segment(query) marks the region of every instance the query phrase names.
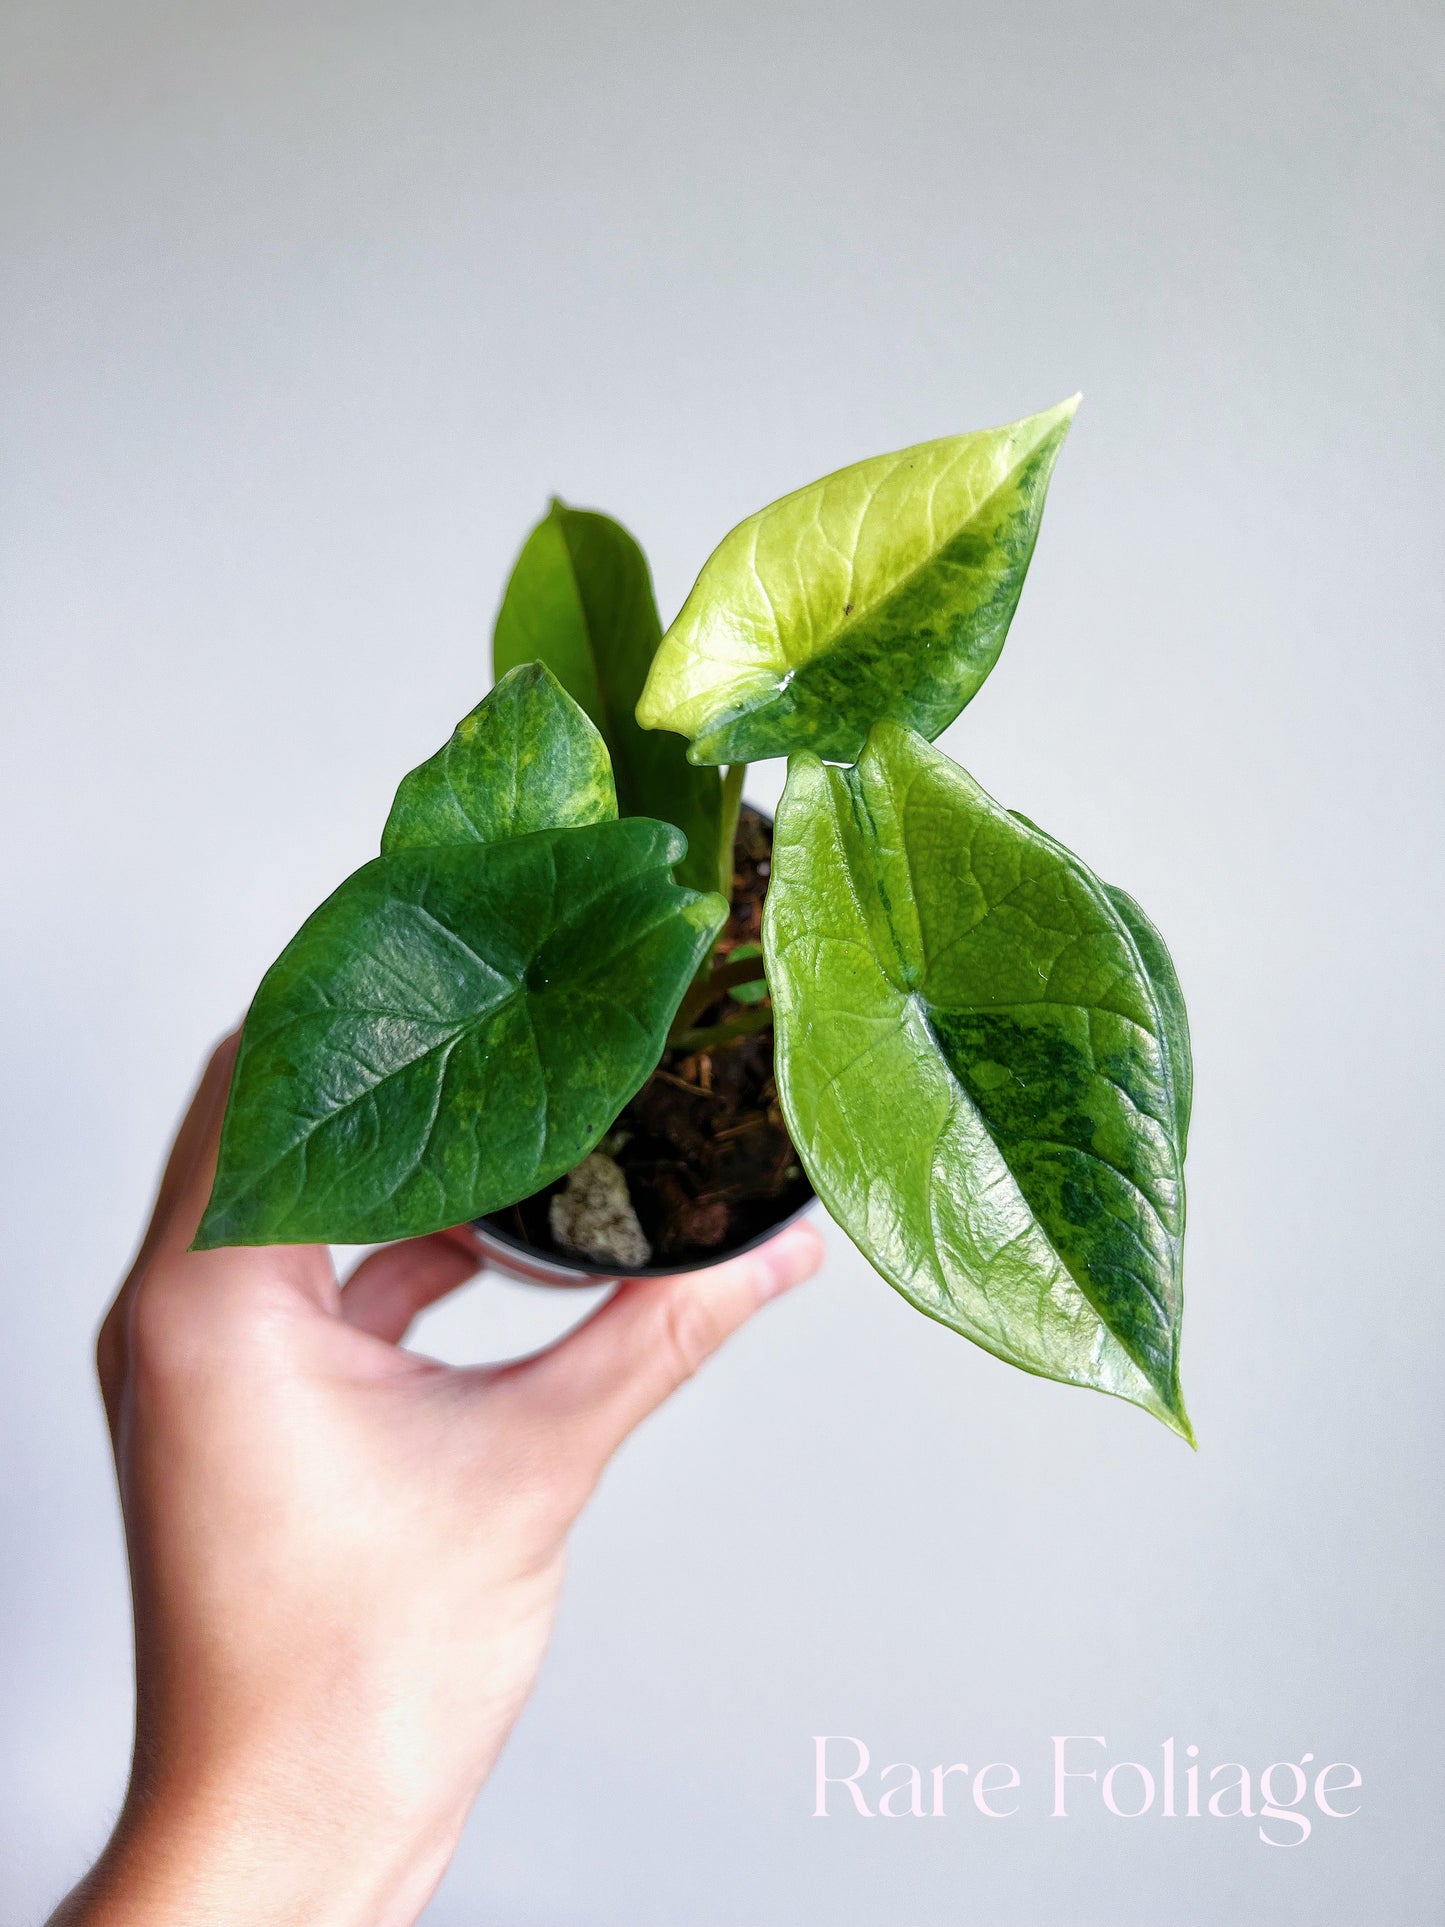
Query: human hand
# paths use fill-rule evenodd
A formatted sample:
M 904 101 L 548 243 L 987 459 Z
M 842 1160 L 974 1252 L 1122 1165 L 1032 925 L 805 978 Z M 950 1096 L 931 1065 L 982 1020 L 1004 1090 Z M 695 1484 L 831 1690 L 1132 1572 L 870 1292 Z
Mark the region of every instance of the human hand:
M 823 1252 L 816 1230 L 795 1225 L 762 1249 L 686 1277 L 630 1282 L 553 1348 L 505 1367 L 453 1370 L 398 1349 L 413 1316 L 475 1273 L 481 1261 L 465 1229 L 382 1248 L 339 1289 L 326 1247 L 188 1249 L 209 1191 L 235 1045 L 230 1039 L 214 1055 L 179 1133 L 142 1249 L 101 1330 L 97 1360 L 115 1452 L 134 1592 L 137 1681 L 136 1746 L 130 1788 L 116 1832 L 98 1867 L 54 1917 L 52 1927 L 388 1927 L 416 1919 L 451 1857 L 468 1811 L 532 1686 L 554 1616 L 567 1532 L 620 1441 L 766 1300 L 816 1270 Z

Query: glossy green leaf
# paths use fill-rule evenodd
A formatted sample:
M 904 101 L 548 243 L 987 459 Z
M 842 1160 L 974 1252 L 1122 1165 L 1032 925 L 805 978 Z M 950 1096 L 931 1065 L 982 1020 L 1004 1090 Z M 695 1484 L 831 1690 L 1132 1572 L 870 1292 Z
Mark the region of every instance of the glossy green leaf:
M 541 660 L 599 728 L 610 753 L 621 815 L 651 816 L 678 825 L 689 847 L 678 872 L 679 881 L 702 891 L 717 888 L 723 800 L 716 772 L 690 765 L 684 743 L 641 729 L 634 712 L 662 632 L 647 563 L 636 541 L 610 517 L 556 503 L 530 535 L 513 570 L 495 628 L 493 649 L 494 673 L 499 677 L 520 663 Z
M 218 1174 L 196 1245 L 391 1240 L 443 1228 L 500 1208 L 570 1170 L 590 1151 L 656 1065 L 673 1012 L 727 914 L 723 900 L 682 889 L 670 877 L 682 840 L 668 824 L 636 819 L 539 832 L 502 841 L 398 850 L 361 868 L 314 913 L 265 976 L 247 1018 L 223 1129 Z
M 836 760 L 855 760 L 874 721 L 890 718 L 933 739 L 980 688 L 1000 654 L 1033 551 L 1050 476 L 1077 403 L 1075 399 L 1004 428 L 937 440 L 851 466 L 783 498 L 739 524 L 713 553 L 657 653 L 637 714 L 646 727 L 690 736 L 694 761 L 711 763 L 755 760 L 806 749 Z
M 402 781 L 383 833 L 382 852 L 459 843 L 484 843 L 541 830 L 616 819 L 618 812 L 610 763 L 602 735 L 542 663 L 527 663 L 508 671 L 483 701 L 459 725 L 446 745 Z
M 1190 1438 L 1178 1377 L 1188 1060 L 1181 1000 L 1161 942 L 1070 853 L 995 803 L 968 775 L 913 733 L 888 722 L 875 727 L 856 770 L 830 768 L 808 753 L 794 758 L 777 820 L 763 934 L 776 1024 L 779 1097 L 806 1170 L 828 1208 L 878 1270 L 917 1307 L 1023 1369 L 1129 1398 Z
M 1161 933 L 1134 899 L 1117 886 L 1102 885 L 1132 935 L 1158 1001 L 1171 1061 L 1174 1098 L 1174 1123 L 1181 1155 L 1186 1151 L 1192 1102 L 1192 1049 L 1186 1008 L 1173 962 Z M 1052 844 L 1066 862 L 1078 862 L 1070 853 L 1019 811 L 1010 813 L 1038 837 Z
M 1164 1028 L 1164 1037 L 1170 1059 L 1174 1100 L 1174 1125 L 1181 1158 L 1187 1149 L 1193 1083 L 1191 1042 L 1186 1008 L 1174 964 L 1160 932 L 1133 898 L 1116 886 L 1105 886 L 1114 906 L 1131 933 L 1154 990 Z

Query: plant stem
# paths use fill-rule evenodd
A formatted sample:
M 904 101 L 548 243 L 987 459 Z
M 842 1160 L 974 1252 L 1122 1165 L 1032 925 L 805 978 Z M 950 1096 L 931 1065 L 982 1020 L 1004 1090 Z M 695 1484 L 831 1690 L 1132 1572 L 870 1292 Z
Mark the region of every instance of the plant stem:
M 757 956 L 721 963 L 706 976 L 695 979 L 679 1006 L 670 1031 L 670 1042 L 689 1028 L 698 1016 L 725 993 L 736 986 L 762 979 L 765 973 L 763 957 Z
M 685 1052 L 721 1048 L 746 1036 L 773 1027 L 773 1012 L 770 1005 L 760 1005 L 747 1008 L 719 1025 L 685 1031 L 669 1040 L 672 1045 Z
M 734 868 L 734 845 L 747 765 L 743 763 L 729 765 L 722 781 L 722 804 L 719 861 L 720 892 L 731 903 Z
M 721 816 L 718 855 L 718 889 L 731 907 L 734 870 L 734 848 L 743 787 L 747 769 L 747 764 L 732 764 L 721 777 Z M 707 975 L 716 953 L 716 946 L 703 960 L 693 984 L 694 993 L 708 981 Z M 705 1000 L 700 1004 L 692 1005 L 692 1014 L 707 1006 Z M 681 1018 L 673 1020 L 675 1027 Z

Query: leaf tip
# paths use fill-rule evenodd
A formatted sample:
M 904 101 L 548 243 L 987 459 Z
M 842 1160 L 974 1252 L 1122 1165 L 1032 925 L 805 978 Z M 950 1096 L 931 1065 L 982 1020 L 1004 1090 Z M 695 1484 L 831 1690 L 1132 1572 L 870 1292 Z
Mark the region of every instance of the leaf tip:
M 1178 1387 L 1174 1385 L 1167 1395 L 1162 1397 L 1154 1410 L 1156 1416 L 1194 1451 L 1198 1451 L 1198 1441 Z
M 1083 400 L 1082 391 L 1077 391 L 1071 396 L 1031 418 L 1028 424 L 1036 431 L 1039 444 L 1055 441 L 1056 446 L 1061 445 Z
M 495 681 L 493 692 L 531 687 L 543 682 L 555 680 L 540 659 L 517 663 Z

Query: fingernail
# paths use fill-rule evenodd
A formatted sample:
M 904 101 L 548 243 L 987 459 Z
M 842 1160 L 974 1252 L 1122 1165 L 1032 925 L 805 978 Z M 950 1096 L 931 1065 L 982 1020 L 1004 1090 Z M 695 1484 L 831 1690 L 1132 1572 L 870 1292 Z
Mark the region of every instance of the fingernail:
M 810 1228 L 798 1226 L 789 1228 L 761 1250 L 759 1300 L 764 1303 L 781 1295 L 816 1272 L 824 1258 L 824 1247 L 818 1234 Z

